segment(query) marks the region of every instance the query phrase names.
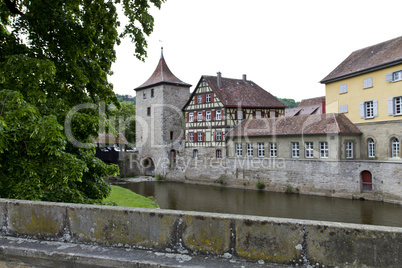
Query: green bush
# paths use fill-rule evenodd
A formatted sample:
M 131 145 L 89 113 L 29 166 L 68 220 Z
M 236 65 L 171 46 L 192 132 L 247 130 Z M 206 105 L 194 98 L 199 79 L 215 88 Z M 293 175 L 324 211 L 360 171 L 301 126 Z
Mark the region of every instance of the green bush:
M 257 189 L 261 190 L 265 188 L 265 184 L 263 182 L 259 181 L 258 181 L 256 185 Z
M 160 181 L 165 180 L 164 176 L 161 174 L 159 173 L 155 176 L 156 180 Z

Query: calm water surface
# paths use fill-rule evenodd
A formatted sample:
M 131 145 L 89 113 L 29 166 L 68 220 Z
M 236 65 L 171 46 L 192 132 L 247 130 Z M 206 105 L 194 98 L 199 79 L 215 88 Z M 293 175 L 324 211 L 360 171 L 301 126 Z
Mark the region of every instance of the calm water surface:
M 359 200 L 354 200 L 280 193 L 250 190 L 235 189 L 217 186 L 209 186 L 170 182 L 158 182 L 151 181 L 147 182 L 134 182 L 118 183 L 118 185 L 131 190 L 143 196 L 153 196 L 157 201 L 161 209 L 166 209 L 224 213 L 263 216 L 301 219 L 356 223 L 391 226 L 402 227 L 402 206 L 387 203 Z

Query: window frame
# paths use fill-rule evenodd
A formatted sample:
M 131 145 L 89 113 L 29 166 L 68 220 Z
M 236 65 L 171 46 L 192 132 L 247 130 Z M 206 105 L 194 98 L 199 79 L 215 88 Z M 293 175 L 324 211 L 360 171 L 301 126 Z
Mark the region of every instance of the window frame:
M 222 141 L 222 132 L 221 131 L 217 131 L 215 134 L 215 137 L 216 141 Z
M 257 145 L 258 157 L 265 157 L 265 147 L 264 143 L 258 143 Z
M 154 88 L 152 88 L 151 91 L 151 98 L 154 98 Z
M 206 121 L 211 121 L 211 111 L 206 111 Z
M 237 157 L 241 157 L 242 155 L 242 144 L 240 143 L 236 143 L 235 147 L 236 151 L 236 155 Z
M 197 104 L 202 104 L 203 103 L 202 100 L 202 95 L 197 95 Z
M 189 142 L 194 142 L 194 132 L 189 132 Z
M 275 158 L 277 157 L 277 143 L 273 142 L 270 142 L 269 145 L 270 157 Z
M 237 120 L 243 120 L 243 112 L 244 111 L 240 110 L 235 111 L 237 112 L 237 118 L 236 116 Z
M 305 142 L 304 146 L 305 148 L 305 158 L 314 158 L 314 143 L 312 142 Z
M 247 156 L 249 157 L 253 157 L 253 144 L 251 143 L 247 143 Z
M 202 111 L 198 111 L 200 112 L 197 112 L 197 122 L 202 122 L 203 120 L 203 115 Z
M 328 141 L 321 141 L 320 143 L 319 141 L 320 157 L 321 158 L 329 158 L 329 145 Z
M 222 159 L 222 150 L 218 149 L 216 151 L 216 159 Z
M 151 116 L 151 107 L 147 107 L 147 116 Z
M 193 152 L 193 157 L 194 159 L 198 159 L 198 149 L 194 149 Z
M 143 93 L 143 99 L 146 99 L 146 90 L 144 90 Z
M 374 101 L 370 100 L 372 101 L 368 101 L 364 102 L 364 115 L 366 119 L 369 118 L 374 118 Z M 371 113 L 371 116 L 368 114 Z M 369 105 L 370 103 L 370 107 Z
M 391 158 L 400 158 L 400 142 L 398 138 L 395 137 L 391 139 Z
M 393 109 L 394 107 L 393 114 L 396 115 L 402 115 L 402 96 L 398 96 L 393 98 Z M 396 102 L 399 101 L 399 103 Z M 398 111 L 399 108 L 399 113 Z
M 203 132 L 197 132 L 197 141 L 203 141 Z
M 375 143 L 374 139 L 370 138 L 367 141 L 368 158 L 375 158 Z
M 292 154 L 291 152 L 292 158 L 299 158 L 300 156 L 300 149 L 299 142 L 291 142 L 291 148 Z
M 348 159 L 352 159 L 354 158 L 354 154 L 353 152 L 354 148 L 354 144 L 353 141 L 347 141 L 345 144 L 345 157 Z
M 189 112 L 189 122 L 194 122 L 194 113 L 193 112 Z
M 206 103 L 211 103 L 211 94 L 206 94 Z
M 402 70 L 399 70 L 392 73 L 392 82 L 394 82 L 401 81 L 402 79 Z M 396 77 L 396 75 L 397 75 L 400 77 L 396 79 L 395 77 Z
M 221 115 L 222 111 L 220 110 L 216 110 L 215 113 L 215 119 L 216 121 L 220 121 L 221 119 Z

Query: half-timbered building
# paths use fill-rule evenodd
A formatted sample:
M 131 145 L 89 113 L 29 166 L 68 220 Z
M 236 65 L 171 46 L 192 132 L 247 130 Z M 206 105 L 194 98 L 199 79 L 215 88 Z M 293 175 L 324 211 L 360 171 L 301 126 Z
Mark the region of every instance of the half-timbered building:
M 246 79 L 245 75 L 240 79 L 223 78 L 219 72 L 216 76 L 202 76 L 183 109 L 185 116 L 185 124 L 186 150 L 187 154 L 194 158 L 200 158 L 207 157 L 220 159 L 226 157 L 226 143 L 225 134 L 243 120 L 253 118 L 272 118 L 284 116 L 284 110 L 286 106 L 269 93 L 252 81 Z

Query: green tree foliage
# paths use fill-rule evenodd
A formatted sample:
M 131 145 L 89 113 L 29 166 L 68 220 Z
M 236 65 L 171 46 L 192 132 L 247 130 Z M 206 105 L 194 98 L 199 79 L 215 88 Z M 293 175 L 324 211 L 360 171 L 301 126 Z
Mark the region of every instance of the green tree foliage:
M 130 102 L 135 104 L 136 102 L 136 97 L 134 97 L 136 96 L 132 97 L 125 95 L 116 94 L 117 98 L 118 98 L 119 102 Z
M 297 107 L 300 103 L 301 102 L 297 102 L 293 99 L 283 98 L 276 98 L 284 104 L 289 108 L 293 108 Z
M 99 203 L 109 194 L 110 188 L 102 179 L 118 172 L 117 166 L 107 166 L 94 156 L 95 152 L 94 148 L 82 148 L 75 146 L 67 139 L 65 126 L 70 127 L 74 138 L 83 143 L 91 144 L 91 137 L 96 137 L 102 122 L 99 116 L 98 107 L 107 107 L 113 103 L 117 108 L 121 107 L 107 78 L 111 73 L 111 64 L 115 61 L 116 55 L 114 48 L 123 36 L 129 36 L 135 44 L 134 56 L 144 61 L 147 44 L 144 36 L 151 34 L 153 27 L 153 17 L 149 14 L 150 2 L 159 8 L 163 0 L 0 0 L 0 172 L 0 197 L 41 200 L 89 203 Z M 129 21 L 119 36 L 117 29 L 119 25 L 116 9 L 120 3 Z M 66 115 L 75 107 L 84 103 L 89 104 L 90 109 L 78 109 L 68 125 L 65 124 Z M 105 114 L 109 116 L 110 110 L 106 108 Z
M 135 142 L 135 120 L 136 108 L 134 102 L 121 102 L 120 107 L 116 107 L 111 111 L 113 115 L 109 117 L 109 123 L 111 127 L 112 125 L 113 132 L 119 132 L 123 134 L 129 143 L 134 144 Z

